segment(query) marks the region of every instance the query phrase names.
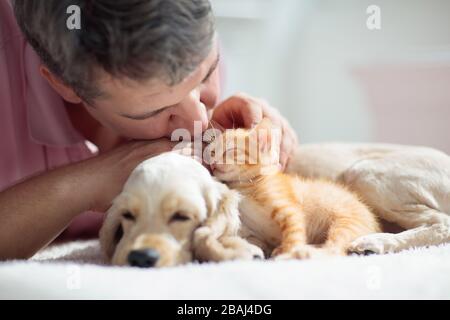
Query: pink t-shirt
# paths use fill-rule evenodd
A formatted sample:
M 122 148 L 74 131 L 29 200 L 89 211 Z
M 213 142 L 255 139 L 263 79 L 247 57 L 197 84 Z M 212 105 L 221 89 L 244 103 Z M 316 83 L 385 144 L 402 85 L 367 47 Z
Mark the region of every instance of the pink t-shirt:
M 0 191 L 34 174 L 46 171 L 59 166 L 87 159 L 95 154 L 89 144 L 72 125 L 67 113 L 62 98 L 53 90 L 39 73 L 40 59 L 25 39 L 18 26 L 9 0 L 0 0 Z M 102 220 L 103 214 L 88 212 L 82 214 L 73 220 L 70 226 L 61 234 L 60 239 L 79 237 L 94 234 Z

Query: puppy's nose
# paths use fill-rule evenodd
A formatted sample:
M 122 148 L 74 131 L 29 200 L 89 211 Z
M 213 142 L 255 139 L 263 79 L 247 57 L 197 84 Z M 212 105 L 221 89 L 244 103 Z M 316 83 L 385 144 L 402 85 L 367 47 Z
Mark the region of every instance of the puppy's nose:
M 129 253 L 128 257 L 128 261 L 131 266 L 134 266 L 142 268 L 147 268 L 154 267 L 159 259 L 159 254 L 156 250 L 152 249 L 142 249 L 138 250 L 134 250 Z

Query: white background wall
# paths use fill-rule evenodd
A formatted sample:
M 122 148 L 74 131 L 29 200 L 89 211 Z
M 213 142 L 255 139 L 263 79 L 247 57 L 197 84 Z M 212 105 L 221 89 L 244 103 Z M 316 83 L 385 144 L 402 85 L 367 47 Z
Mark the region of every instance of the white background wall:
M 303 142 L 339 140 L 354 141 L 372 141 L 377 139 L 371 106 L 361 84 L 353 73 L 354 69 L 382 64 L 442 65 L 450 66 L 450 0 L 379 0 L 375 1 L 355 0 L 212 0 L 217 16 L 217 22 L 227 67 L 227 80 L 226 95 L 241 90 L 267 99 L 281 110 L 299 133 Z M 367 8 L 371 3 L 381 7 L 381 30 L 371 31 L 366 28 Z M 450 116 L 450 112 L 442 116 Z

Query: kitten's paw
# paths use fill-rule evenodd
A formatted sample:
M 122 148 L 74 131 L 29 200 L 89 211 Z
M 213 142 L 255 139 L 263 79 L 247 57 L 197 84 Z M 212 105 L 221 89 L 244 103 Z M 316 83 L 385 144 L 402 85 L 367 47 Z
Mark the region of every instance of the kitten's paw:
M 394 234 L 382 233 L 376 233 L 372 234 L 358 238 L 351 243 L 347 251 L 351 254 L 365 255 L 376 254 L 382 254 L 396 252 L 398 248 L 398 242 Z
M 305 259 L 309 259 L 322 257 L 326 254 L 320 250 L 310 245 L 298 245 L 300 246 L 295 246 L 287 249 L 282 247 L 279 247 L 274 250 L 272 254 L 272 258 L 276 260 Z
M 343 248 L 339 247 L 335 247 L 331 246 L 329 247 L 324 247 L 320 250 L 323 250 L 324 254 L 326 254 L 330 256 L 345 256 L 347 255 L 347 251 Z

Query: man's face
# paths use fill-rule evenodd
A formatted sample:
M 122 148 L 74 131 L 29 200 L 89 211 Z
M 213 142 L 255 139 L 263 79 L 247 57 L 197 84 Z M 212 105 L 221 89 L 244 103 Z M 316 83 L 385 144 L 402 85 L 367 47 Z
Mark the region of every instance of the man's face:
M 212 108 L 217 104 L 220 94 L 220 85 L 218 68 L 219 56 L 218 47 L 214 46 L 210 53 L 195 71 L 180 83 L 171 87 L 158 80 L 153 80 L 146 83 L 141 83 L 114 79 L 107 75 L 99 81 L 100 89 L 107 94 L 103 97 L 99 98 L 95 101 L 95 106 L 87 106 L 88 112 L 103 125 L 111 129 L 122 136 L 134 139 L 157 139 L 163 137 L 170 137 L 175 129 L 184 128 L 193 133 L 194 127 L 194 121 L 201 121 L 203 131 L 207 127 Z

